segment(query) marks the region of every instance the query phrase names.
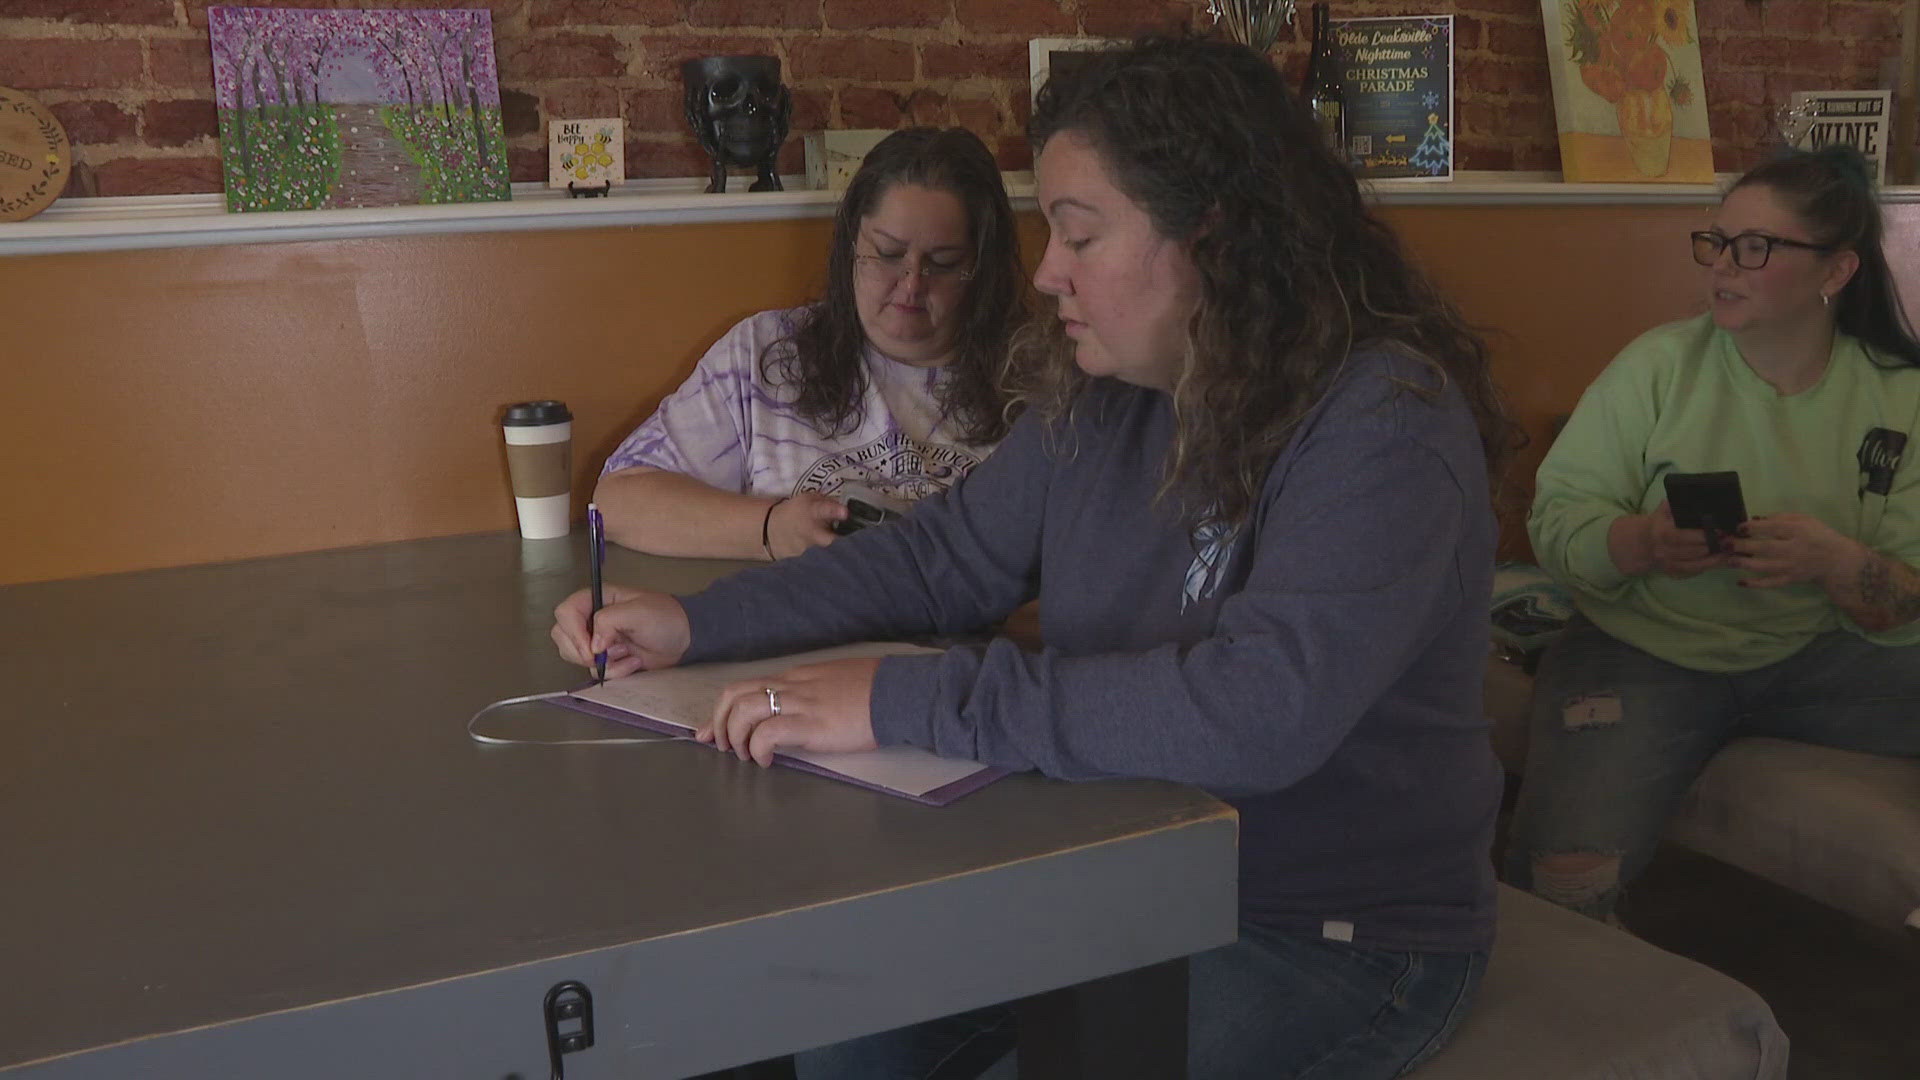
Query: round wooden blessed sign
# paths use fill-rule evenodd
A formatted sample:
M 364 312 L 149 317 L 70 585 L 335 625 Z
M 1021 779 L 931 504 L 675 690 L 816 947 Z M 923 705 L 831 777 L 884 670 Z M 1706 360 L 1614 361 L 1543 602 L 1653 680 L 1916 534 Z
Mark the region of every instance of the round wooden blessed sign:
M 71 147 L 63 127 L 41 104 L 32 98 L 16 90 L 0 87 L 0 222 L 22 220 L 40 212 L 58 198 L 65 186 L 71 165 Z

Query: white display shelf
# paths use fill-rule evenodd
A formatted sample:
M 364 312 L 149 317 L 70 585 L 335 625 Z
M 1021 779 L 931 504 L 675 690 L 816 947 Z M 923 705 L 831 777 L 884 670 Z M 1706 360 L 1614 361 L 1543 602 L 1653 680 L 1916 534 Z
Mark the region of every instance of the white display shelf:
M 806 189 L 802 177 L 784 177 L 788 191 L 747 193 L 748 177 L 734 177 L 730 193 L 706 195 L 703 179 L 631 180 L 604 198 L 572 198 L 538 183 L 514 184 L 512 201 L 376 208 L 228 214 L 220 194 L 61 199 L 41 214 L 24 222 L 0 223 L 0 256 L 305 240 L 808 218 L 832 215 L 840 192 Z M 1731 177 L 1714 184 L 1567 184 L 1551 173 L 1468 172 L 1444 182 L 1394 180 L 1371 183 L 1372 196 L 1384 205 L 1583 205 L 1712 204 Z M 1005 178 L 1016 209 L 1034 208 L 1032 177 L 1027 173 L 1009 173 Z M 1920 202 L 1920 187 L 1899 187 L 1882 193 L 1886 202 Z

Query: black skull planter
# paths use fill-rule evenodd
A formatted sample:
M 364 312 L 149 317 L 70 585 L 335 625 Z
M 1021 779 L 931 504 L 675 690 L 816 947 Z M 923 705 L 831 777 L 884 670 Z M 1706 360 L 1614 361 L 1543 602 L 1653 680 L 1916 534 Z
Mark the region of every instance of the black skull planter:
M 779 59 L 766 56 L 725 56 L 689 60 L 682 64 L 687 118 L 701 146 L 713 159 L 708 193 L 725 193 L 728 167 L 753 168 L 758 174 L 749 191 L 783 191 L 776 169 L 776 156 L 790 129 L 791 93 L 780 81 L 781 67 Z

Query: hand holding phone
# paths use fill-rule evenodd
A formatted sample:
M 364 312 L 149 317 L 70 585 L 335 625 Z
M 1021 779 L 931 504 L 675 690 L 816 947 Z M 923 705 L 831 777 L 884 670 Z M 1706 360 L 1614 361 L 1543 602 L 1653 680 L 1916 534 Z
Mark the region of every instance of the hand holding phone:
M 1736 533 L 1748 518 L 1737 471 L 1702 473 L 1668 473 L 1663 477 L 1672 519 L 1677 528 L 1702 530 L 1705 534 L 1708 551 L 1716 555 L 1728 553 L 1726 538 Z
M 847 535 L 866 527 L 886 523 L 897 519 L 900 515 L 884 508 L 877 507 L 858 498 L 849 498 L 846 502 L 848 513 L 846 518 L 832 523 L 829 527 L 838 535 Z

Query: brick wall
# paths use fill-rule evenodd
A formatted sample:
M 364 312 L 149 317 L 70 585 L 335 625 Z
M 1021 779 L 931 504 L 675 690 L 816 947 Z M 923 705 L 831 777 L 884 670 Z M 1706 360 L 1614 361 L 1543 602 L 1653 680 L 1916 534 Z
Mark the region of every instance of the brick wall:
M 546 119 L 619 115 L 628 122 L 627 169 L 635 177 L 704 175 L 706 162 L 681 117 L 678 63 L 689 56 L 753 51 L 780 56 L 795 97 L 794 132 L 831 127 L 894 127 L 911 123 L 964 124 L 986 137 L 1008 170 L 1031 164 L 1021 133 L 1027 112 L 1027 38 L 1081 34 L 1121 36 L 1178 23 L 1206 23 L 1205 0 L 484 0 L 492 13 L 514 180 L 544 179 Z M 60 117 L 75 142 L 78 165 L 68 195 L 115 195 L 218 191 L 221 183 L 204 0 L 0 0 L 0 84 L 32 92 Z M 1889 86 L 1899 46 L 1899 0 L 1697 0 L 1717 168 L 1735 171 L 1753 162 L 1766 144 L 1768 114 L 1792 89 Z M 1335 4 L 1335 16 L 1456 13 L 1457 167 L 1464 169 L 1556 170 L 1558 159 L 1539 0 L 1479 0 L 1472 2 L 1348 0 Z M 425 7 L 473 6 L 473 0 L 296 0 L 276 6 Z M 1274 50 L 1289 72 L 1300 72 L 1305 46 L 1298 28 Z M 798 137 L 783 149 L 783 172 L 801 171 Z

